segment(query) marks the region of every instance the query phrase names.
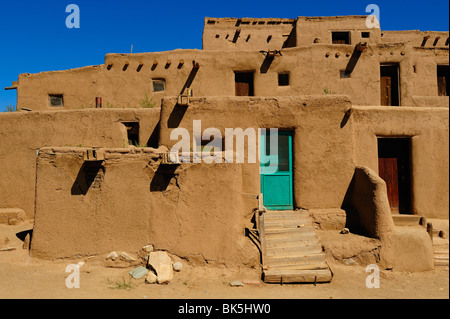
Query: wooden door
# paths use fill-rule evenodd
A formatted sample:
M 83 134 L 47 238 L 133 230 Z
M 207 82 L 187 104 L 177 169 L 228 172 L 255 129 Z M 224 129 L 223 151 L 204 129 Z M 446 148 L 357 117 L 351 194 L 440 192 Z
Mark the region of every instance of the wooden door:
M 266 208 L 270 210 L 293 210 L 293 175 L 292 152 L 292 132 L 277 132 L 277 134 L 267 133 L 261 135 L 261 191 L 263 195 L 263 203 Z M 277 143 L 277 147 L 270 146 L 275 140 Z
M 411 144 L 409 138 L 378 138 L 378 160 L 379 176 L 386 182 L 387 194 L 392 213 L 397 214 L 411 214 L 411 175 L 410 164 Z
M 399 198 L 398 177 L 398 173 L 397 164 L 398 166 L 397 158 L 379 158 L 379 176 L 386 182 L 388 198 L 392 213 L 397 214 L 399 213 Z
M 236 96 L 254 96 L 253 77 L 254 77 L 253 72 L 235 72 L 235 90 Z
M 392 78 L 389 76 L 381 76 L 381 88 L 380 86 L 381 92 L 381 105 L 385 106 L 389 106 L 392 105 L 391 91 L 392 83 Z
M 398 65 L 382 65 L 380 69 L 380 104 L 386 106 L 400 106 L 399 84 L 399 80 Z

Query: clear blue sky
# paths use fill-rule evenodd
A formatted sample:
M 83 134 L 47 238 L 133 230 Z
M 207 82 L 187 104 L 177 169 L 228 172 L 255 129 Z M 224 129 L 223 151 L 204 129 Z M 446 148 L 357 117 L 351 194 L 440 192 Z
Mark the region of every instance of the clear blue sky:
M 132 0 L 21 0 L 9 1 L 3 0 L 0 5 L 0 112 L 4 111 L 7 105 L 16 105 L 16 90 L 5 91 L 17 78 L 20 73 L 33 73 L 102 64 L 106 53 L 129 53 L 133 43 L 133 52 L 150 52 L 176 49 L 201 48 L 204 17 L 262 17 L 294 18 L 304 16 L 364 15 L 367 4 L 375 3 L 380 7 L 381 29 L 386 30 L 428 30 L 449 31 L 449 2 L 445 0 L 380 1 L 376 0 L 361 1 L 347 0 L 338 1 L 264 0 L 234 0 L 230 1 L 208 0 L 172 1 Z M 65 12 L 66 6 L 73 3 L 80 7 L 80 29 L 67 29 L 65 22 L 69 13 Z

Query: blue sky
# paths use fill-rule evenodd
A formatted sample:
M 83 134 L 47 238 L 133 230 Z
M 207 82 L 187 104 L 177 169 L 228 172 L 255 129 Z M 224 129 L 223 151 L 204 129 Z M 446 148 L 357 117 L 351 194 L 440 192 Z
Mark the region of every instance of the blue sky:
M 275 1 L 263 0 L 242 0 L 222 1 L 214 0 L 166 1 L 132 0 L 123 1 L 113 0 L 18 0 L 0 2 L 0 112 L 4 111 L 7 105 L 16 105 L 16 90 L 5 91 L 17 78 L 20 73 L 33 73 L 102 64 L 107 53 L 129 53 L 133 44 L 133 52 L 150 52 L 177 49 L 201 48 L 204 17 L 250 17 L 261 18 L 265 17 L 294 18 L 304 16 L 364 15 L 366 6 L 373 3 L 380 7 L 381 29 L 386 30 L 428 30 L 449 31 L 449 2 L 445 0 L 380 1 L 376 0 L 360 1 L 323 1 L 279 0 Z M 66 6 L 73 3 L 80 7 L 80 29 L 67 29 L 65 22 L 67 17 Z

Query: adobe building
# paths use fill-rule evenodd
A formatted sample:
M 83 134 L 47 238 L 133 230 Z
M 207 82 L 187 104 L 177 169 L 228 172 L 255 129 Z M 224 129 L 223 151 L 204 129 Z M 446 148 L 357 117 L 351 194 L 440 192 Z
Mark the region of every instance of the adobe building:
M 266 282 L 328 282 L 333 277 L 329 265 L 353 256 L 362 265 L 376 263 L 385 269 L 421 271 L 434 269 L 436 242 L 447 237 L 449 204 L 449 32 L 421 31 L 386 31 L 366 26 L 367 16 L 342 16 L 338 17 L 300 17 L 296 19 L 204 18 L 203 49 L 131 54 L 108 54 L 103 65 L 34 74 L 21 74 L 9 89 L 17 89 L 18 112 L 0 115 L 1 210 L 16 209 L 35 221 L 30 252 L 32 256 L 53 259 L 106 254 L 114 250 L 137 252 L 148 243 L 191 262 L 246 267 L 261 271 Z M 277 172 L 267 173 L 265 164 L 248 162 L 252 132 L 276 127 L 279 147 L 277 154 L 263 153 L 271 135 L 256 135 L 260 155 L 278 156 Z M 225 151 L 227 128 L 248 130 L 244 162 L 237 161 L 238 150 L 233 147 L 231 161 Z M 170 151 L 179 141 L 172 136 L 176 128 L 184 128 L 190 137 L 189 163 L 173 161 Z M 214 128 L 221 146 L 212 165 L 202 160 L 201 150 L 212 141 L 207 128 Z M 201 131 L 194 125 L 201 120 Z M 345 227 L 351 234 L 340 234 Z

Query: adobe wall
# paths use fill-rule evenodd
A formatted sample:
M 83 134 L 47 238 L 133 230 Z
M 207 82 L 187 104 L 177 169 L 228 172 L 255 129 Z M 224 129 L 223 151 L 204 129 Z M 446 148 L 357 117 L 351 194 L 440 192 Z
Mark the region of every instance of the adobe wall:
M 423 47 L 427 48 L 440 47 L 448 47 L 449 31 L 422 31 L 418 30 L 398 31 L 387 31 L 383 30 L 381 34 L 381 42 L 386 43 L 392 43 L 399 42 L 408 43 L 415 47 Z
M 287 46 L 295 46 L 295 36 L 291 35 L 292 31 L 295 30 L 295 19 L 265 18 L 267 19 L 260 18 L 256 19 L 250 18 L 212 18 L 206 17 L 203 32 L 203 50 L 275 50 L 279 50 Z
M 448 108 L 431 108 L 409 107 L 395 108 L 374 106 L 374 107 L 353 106 L 350 117 L 355 137 L 354 143 L 355 159 L 357 165 L 369 167 L 378 174 L 378 156 L 377 137 L 411 137 L 411 145 L 412 199 L 412 205 L 413 213 L 430 218 L 437 218 L 448 219 L 449 205 L 449 157 L 449 115 Z
M 314 96 L 265 98 L 213 97 L 193 99 L 188 107 L 178 106 L 176 97 L 164 99 L 161 114 L 161 130 L 160 143 L 170 148 L 179 141 L 170 139 L 170 134 L 173 129 L 179 127 L 186 128 L 193 137 L 193 120 L 201 120 L 202 132 L 207 128 L 212 127 L 219 129 L 224 138 L 226 128 L 241 128 L 245 130 L 252 127 L 257 132 L 257 128 L 276 128 L 294 131 L 293 143 L 294 206 L 308 209 L 319 208 L 340 208 L 354 171 L 352 132 L 350 125 L 344 125 L 345 112 L 352 106 L 347 96 L 333 96 Z M 252 194 L 260 194 L 260 185 L 259 164 L 245 164 L 242 168 L 247 177 L 247 182 L 243 187 L 244 192 Z
M 0 116 L 0 208 L 20 208 L 24 210 L 29 218 L 33 218 L 34 214 L 35 187 L 36 181 L 36 159 L 38 148 L 49 146 L 74 146 L 81 145 L 85 147 L 122 147 L 126 144 L 127 134 L 121 122 L 140 122 L 140 139 L 145 143 L 152 135 L 159 120 L 159 109 L 148 110 L 144 109 L 131 109 L 119 110 L 95 109 L 91 110 L 76 110 L 64 112 L 53 111 L 2 113 Z
M 139 149 L 105 149 L 105 159 L 101 164 L 101 168 L 94 169 L 89 187 L 85 187 L 89 163 L 83 164 L 83 148 L 56 148 L 41 148 L 37 163 L 36 215 L 31 246 L 31 255 L 50 259 L 70 257 L 107 254 L 112 251 L 125 251 L 132 254 L 139 252 L 144 245 L 151 244 L 158 250 L 164 250 L 192 261 L 231 265 L 259 266 L 259 253 L 255 245 L 245 235 L 245 226 L 251 224 L 252 211 L 244 215 L 242 207 L 242 191 L 241 164 L 199 164 L 161 165 L 161 151 L 149 148 Z M 258 207 L 255 199 L 254 208 Z
M 297 43 L 298 46 L 308 46 L 314 43 L 332 44 L 332 32 L 337 31 L 346 31 L 350 32 L 350 41 L 351 45 L 355 45 L 360 42 L 366 42 L 370 45 L 375 45 L 381 42 L 380 38 L 381 34 L 380 28 L 368 28 L 366 24 L 367 16 L 338 16 L 334 17 L 298 17 L 296 25 Z M 369 32 L 370 34 L 369 38 L 362 38 L 362 32 Z
M 448 48 L 423 48 L 401 43 L 381 44 L 371 44 L 359 57 L 354 45 L 318 43 L 299 47 L 282 49 L 282 56 L 278 55 L 272 61 L 258 51 L 177 50 L 165 52 L 134 54 L 107 54 L 104 65 L 71 70 L 20 75 L 18 83 L 18 108 L 28 108 L 34 110 L 53 110 L 86 109 L 95 107 L 95 97 L 100 96 L 103 100 L 103 108 L 144 108 L 150 106 L 145 102 L 152 100 L 155 109 L 160 107 L 161 99 L 167 96 L 177 96 L 186 88 L 191 88 L 194 96 L 235 96 L 235 71 L 254 71 L 254 96 L 289 96 L 312 95 L 339 94 L 349 95 L 355 105 L 380 105 L 380 63 L 398 63 L 400 71 L 400 93 L 401 105 L 434 106 L 448 106 L 448 97 L 438 97 L 437 64 L 448 64 Z M 48 94 L 64 94 L 64 107 L 50 107 Z M 153 92 L 152 79 L 165 79 L 166 87 L 164 92 Z M 278 86 L 278 73 L 290 73 L 290 86 Z M 341 71 L 354 66 L 349 78 L 341 78 Z M 199 70 L 193 69 L 193 60 L 199 64 Z

